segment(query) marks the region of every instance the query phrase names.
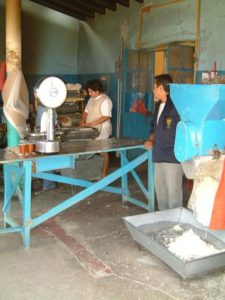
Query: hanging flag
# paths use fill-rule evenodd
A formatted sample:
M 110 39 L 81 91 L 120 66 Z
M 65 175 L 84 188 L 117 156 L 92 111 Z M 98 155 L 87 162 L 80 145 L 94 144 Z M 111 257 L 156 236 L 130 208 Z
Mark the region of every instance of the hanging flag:
M 0 66 L 0 90 L 4 89 L 3 88 L 4 83 L 6 78 L 6 61 L 3 61 Z

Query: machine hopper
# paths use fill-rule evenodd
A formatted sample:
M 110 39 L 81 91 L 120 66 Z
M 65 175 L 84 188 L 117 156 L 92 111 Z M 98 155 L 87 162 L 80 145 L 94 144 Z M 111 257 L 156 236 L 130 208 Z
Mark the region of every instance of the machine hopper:
M 181 120 L 177 126 L 175 144 L 175 156 L 181 162 L 193 159 L 193 157 L 209 155 L 209 152 L 216 146 L 223 151 L 225 144 L 225 85 L 221 84 L 171 84 L 170 91 L 171 98 L 180 116 Z

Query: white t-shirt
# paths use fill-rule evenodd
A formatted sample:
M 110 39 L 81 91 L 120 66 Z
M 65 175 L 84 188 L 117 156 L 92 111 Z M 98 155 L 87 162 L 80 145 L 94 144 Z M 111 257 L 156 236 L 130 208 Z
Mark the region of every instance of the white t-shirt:
M 100 108 L 102 116 L 105 116 L 112 117 L 112 102 L 109 98 L 109 97 L 106 96 L 105 101 L 104 99 L 101 105 L 101 108 Z M 88 106 L 89 102 L 88 101 L 86 108 L 85 107 L 85 112 L 88 113 Z M 99 97 L 94 98 L 94 100 L 98 100 L 98 99 L 103 96 L 101 95 L 97 96 Z
M 112 116 L 112 102 L 110 98 L 107 95 L 103 94 L 102 94 L 97 97 L 93 99 L 96 100 L 97 100 L 101 97 L 105 96 L 105 98 L 102 103 L 100 109 L 102 116 L 107 116 L 111 118 Z M 101 130 L 99 136 L 95 139 L 107 139 L 112 133 L 112 127 L 110 119 L 102 123 L 102 125 Z M 88 104 L 90 103 L 89 100 L 85 109 L 85 112 L 88 113 L 89 106 Z
M 162 102 L 159 107 L 157 118 L 157 125 L 159 120 L 159 119 L 165 106 L 165 102 Z

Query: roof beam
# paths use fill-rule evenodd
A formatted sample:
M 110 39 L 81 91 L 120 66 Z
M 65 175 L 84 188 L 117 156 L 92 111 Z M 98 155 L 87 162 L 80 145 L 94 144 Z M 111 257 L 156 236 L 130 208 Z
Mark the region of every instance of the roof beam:
M 61 2 L 63 1 L 61 0 L 54 0 L 51 2 L 55 2 L 59 7 L 61 5 L 62 7 L 72 11 L 72 12 L 83 15 L 85 17 L 90 17 L 94 18 L 94 14 L 95 14 L 94 10 L 87 7 L 81 7 L 80 4 L 75 4 L 73 0 L 69 0 Z
M 85 15 L 82 15 L 75 12 L 69 11 L 71 10 L 66 9 L 62 6 L 57 5 L 51 2 L 53 1 L 49 0 L 47 1 L 43 0 L 29 0 L 31 1 L 44 6 L 57 11 L 61 13 L 65 14 L 77 19 L 85 21 Z
M 72 0 L 73 4 L 78 6 L 84 9 L 88 9 L 98 13 L 103 14 L 105 15 L 106 13 L 105 7 L 100 6 L 96 5 L 97 4 L 93 2 L 95 1 L 85 0 Z
M 117 0 L 116 2 L 121 5 L 126 6 L 124 7 L 129 7 L 130 5 L 130 1 L 128 0 Z
M 106 9 L 113 10 L 111 11 L 116 11 L 117 9 L 117 4 L 122 5 L 126 7 L 130 7 L 130 0 L 29 0 L 31 1 L 59 12 L 80 20 L 85 21 L 87 17 L 91 18 L 95 18 L 95 13 L 97 13 L 105 15 L 106 13 Z M 137 2 L 142 3 L 145 1 L 143 0 L 134 0 Z
M 100 0 L 92 0 L 91 2 L 95 4 L 97 6 L 103 7 L 111 10 L 116 11 L 117 7 L 116 1 Z

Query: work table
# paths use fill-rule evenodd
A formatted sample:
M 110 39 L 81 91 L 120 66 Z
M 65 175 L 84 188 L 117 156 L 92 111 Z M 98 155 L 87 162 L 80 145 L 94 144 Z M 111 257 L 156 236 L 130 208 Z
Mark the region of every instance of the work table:
M 5 149 L 0 150 L 0 162 L 4 168 L 4 203 L 3 207 L 4 219 L 4 228 L 0 228 L 0 233 L 18 232 L 22 235 L 24 247 L 30 247 L 30 230 L 45 221 L 77 203 L 85 199 L 99 190 L 103 190 L 107 192 L 120 194 L 122 197 L 122 202 L 129 202 L 150 211 L 154 211 L 154 189 L 152 159 L 152 151 L 146 151 L 144 147 L 144 141 L 130 138 L 112 139 L 105 140 L 88 140 L 62 143 L 61 148 L 59 153 L 51 154 L 40 154 L 35 153 L 29 156 L 21 156 L 18 152 L 18 147 Z M 104 152 L 116 152 L 120 154 L 121 165 L 118 169 L 108 175 L 97 182 L 93 182 L 81 179 L 59 175 L 51 172 L 52 171 L 69 168 L 76 169 L 76 159 L 83 155 L 98 153 Z M 32 178 L 36 178 L 58 182 L 76 186 L 80 186 L 84 188 L 83 190 L 50 209 L 50 210 L 36 217 L 31 216 L 32 197 L 31 192 L 31 186 Z M 147 200 L 148 201 L 141 201 L 133 197 L 129 191 L 128 178 L 127 174 L 130 172 Z M 21 204 L 22 212 L 22 218 L 21 225 L 17 223 L 11 214 L 12 199 L 16 194 Z M 146 161 L 148 162 L 147 174 L 148 182 L 146 187 L 134 169 Z M 129 160 L 127 156 L 127 151 L 137 149 L 143 150 L 136 158 Z M 121 187 L 116 187 L 109 185 L 113 182 L 121 177 Z

